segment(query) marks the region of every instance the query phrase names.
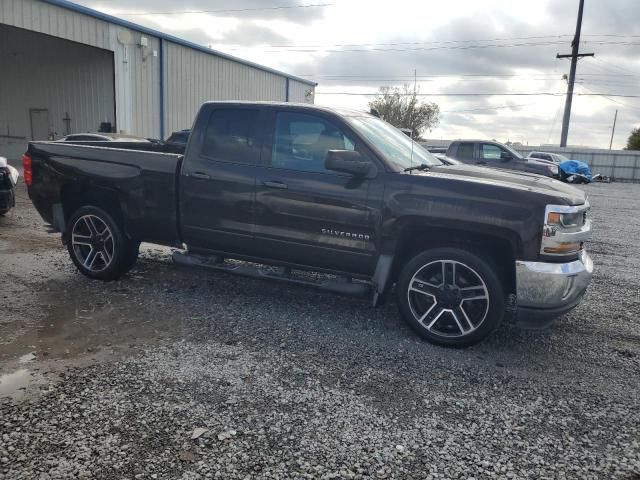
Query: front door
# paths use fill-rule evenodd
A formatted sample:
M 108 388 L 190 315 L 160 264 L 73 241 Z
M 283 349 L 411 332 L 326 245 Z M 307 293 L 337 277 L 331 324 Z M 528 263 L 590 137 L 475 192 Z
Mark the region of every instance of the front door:
M 237 106 L 217 106 L 210 111 L 195 129 L 186 154 L 181 176 L 180 214 L 184 241 L 192 251 L 207 250 L 246 254 L 251 253 L 253 222 L 256 166 L 260 163 L 262 135 L 261 136 L 260 108 Z
M 526 162 L 520 161 L 514 158 L 511 152 L 497 145 L 485 143 L 480 143 L 480 160 L 478 163 L 502 169 L 517 170 L 522 171 L 526 170 Z
M 258 169 L 256 180 L 256 248 L 261 249 L 260 255 L 281 261 L 348 272 L 370 274 L 374 267 L 376 216 L 369 195 L 371 180 L 366 178 L 356 179 L 346 174 L 325 170 L 325 158 L 329 150 L 360 150 L 354 141 L 333 121 L 321 115 L 282 110 L 273 115 L 272 141 L 267 153 L 269 160 L 266 165 Z
M 33 141 L 44 140 L 49 140 L 49 111 L 46 109 L 35 109 L 30 109 L 31 136 Z

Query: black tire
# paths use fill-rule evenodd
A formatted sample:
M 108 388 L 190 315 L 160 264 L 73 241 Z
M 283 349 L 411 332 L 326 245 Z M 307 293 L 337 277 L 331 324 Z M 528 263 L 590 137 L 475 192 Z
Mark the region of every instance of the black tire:
M 396 288 L 397 301 L 401 314 L 410 326 L 419 336 L 432 343 L 444 346 L 457 347 L 466 347 L 476 344 L 489 335 L 501 322 L 505 308 L 505 295 L 503 286 L 492 264 L 484 260 L 474 253 L 458 248 L 437 248 L 420 253 L 411 259 L 403 268 L 399 276 Z
M 67 249 L 72 260 L 79 271 L 89 278 L 107 281 L 116 280 L 129 270 L 131 258 L 131 247 L 120 226 L 109 213 L 102 209 L 94 206 L 84 206 L 77 210 L 70 218 L 67 224 Z

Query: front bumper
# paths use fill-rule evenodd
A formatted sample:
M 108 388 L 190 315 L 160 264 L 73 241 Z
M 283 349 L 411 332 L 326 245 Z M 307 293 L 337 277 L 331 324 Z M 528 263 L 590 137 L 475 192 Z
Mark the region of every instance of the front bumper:
M 516 323 L 526 328 L 543 328 L 549 325 L 551 321 L 573 309 L 579 303 L 591 280 L 593 269 L 593 263 L 586 251 L 582 250 L 579 259 L 568 263 L 552 263 L 542 262 L 516 261 L 516 275 L 517 309 Z

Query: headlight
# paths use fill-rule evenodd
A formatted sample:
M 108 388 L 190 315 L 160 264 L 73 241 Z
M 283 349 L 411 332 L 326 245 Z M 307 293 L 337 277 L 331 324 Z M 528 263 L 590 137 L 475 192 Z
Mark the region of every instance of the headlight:
M 590 237 L 591 229 L 591 225 L 590 221 L 586 219 L 586 212 L 590 207 L 588 202 L 583 205 L 577 206 L 547 205 L 545 211 L 545 215 L 541 245 L 541 253 L 549 255 L 567 255 L 579 252 L 582 247 L 583 242 Z

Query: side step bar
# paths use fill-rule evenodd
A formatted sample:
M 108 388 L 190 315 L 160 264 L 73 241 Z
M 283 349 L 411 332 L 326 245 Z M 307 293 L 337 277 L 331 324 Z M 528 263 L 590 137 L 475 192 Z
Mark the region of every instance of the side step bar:
M 204 256 L 175 251 L 172 256 L 174 263 L 183 266 L 204 268 L 254 278 L 273 280 L 305 286 L 317 288 L 321 290 L 352 296 L 365 296 L 371 293 L 371 284 L 359 282 L 355 283 L 344 277 L 334 278 L 316 282 L 291 276 L 291 269 L 287 267 L 276 267 L 272 270 L 262 269 L 257 266 L 241 263 L 226 263 L 222 257 L 214 256 Z

